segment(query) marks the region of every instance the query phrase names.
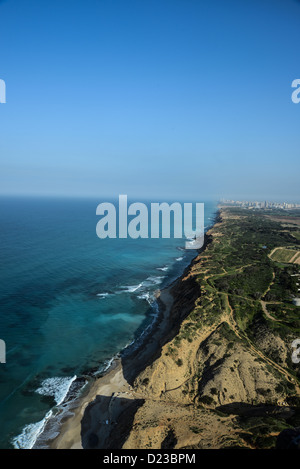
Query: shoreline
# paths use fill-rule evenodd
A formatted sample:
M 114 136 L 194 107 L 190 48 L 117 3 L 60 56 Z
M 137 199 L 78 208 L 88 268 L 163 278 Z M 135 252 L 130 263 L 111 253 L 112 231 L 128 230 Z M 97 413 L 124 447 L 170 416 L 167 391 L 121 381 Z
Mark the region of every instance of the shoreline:
M 195 260 L 206 248 L 209 236 L 209 232 L 219 220 L 221 210 L 218 205 L 213 221 L 205 235 L 205 239 L 203 247 L 196 251 L 194 256 L 179 277 L 162 290 L 158 290 L 156 300 L 159 306 L 157 314 L 149 330 L 145 329 L 136 340 L 137 344 L 130 344 L 111 359 L 107 367 L 98 378 L 88 385 L 88 390 L 72 401 L 67 416 L 62 416 L 57 434 L 54 438 L 43 438 L 43 434 L 47 429 L 47 424 L 35 443 L 32 449 L 39 448 L 42 441 L 42 447 L 52 449 L 82 449 L 90 444 L 85 441 L 85 436 L 88 432 L 88 427 L 83 429 L 83 418 L 88 421 L 90 426 L 99 428 L 98 440 L 104 441 L 108 435 L 114 422 L 111 422 L 110 409 L 112 401 L 118 399 L 121 404 L 114 407 L 122 407 L 122 400 L 126 400 L 130 404 L 141 400 L 141 396 L 135 392 L 132 386 L 134 379 L 151 363 L 159 356 L 161 348 L 171 337 L 174 327 L 179 327 L 184 318 L 172 317 L 171 313 L 175 302 L 175 296 L 171 293 L 189 272 Z M 68 401 L 68 395 L 65 400 Z
M 86 411 L 89 418 L 108 426 L 107 421 L 108 411 L 103 404 L 97 402 L 97 396 L 101 396 L 108 397 L 110 400 L 115 397 L 121 398 L 126 396 L 126 399 L 130 399 L 134 400 L 140 397 L 134 392 L 132 387 L 125 378 L 121 358 L 118 357 L 113 359 L 112 363 L 104 375 L 98 378 L 92 383 L 88 393 L 84 396 L 78 398 L 78 404 L 72 412 L 72 416 L 68 417 L 62 422 L 59 435 L 49 442 L 49 449 L 83 449 L 81 431 L 82 419 Z M 146 337 L 142 344 L 130 354 L 130 360 L 134 359 L 135 355 L 140 354 L 139 360 L 143 360 L 146 367 L 153 354 L 156 350 L 161 334 L 167 326 L 173 302 L 173 297 L 170 291 L 172 284 L 168 288 L 159 292 L 159 301 L 161 305 L 158 317 L 155 322 L 151 336 Z
M 234 227 L 238 227 L 234 240 L 242 247 L 244 234 L 249 224 L 241 222 L 241 217 L 223 210 L 219 204 L 214 223 L 206 232 L 203 244 L 180 276 L 159 293 L 158 300 L 158 318 L 150 334 L 145 334 L 145 340 L 138 342 L 137 349 L 121 354 L 106 374 L 93 383 L 84 398 L 78 401 L 72 417 L 64 420 L 60 432 L 50 445 L 52 449 L 166 449 L 273 448 L 282 428 L 278 423 L 279 414 L 290 429 L 295 425 L 291 420 L 299 402 L 299 391 L 290 368 L 286 365 L 281 366 L 256 342 L 244 340 L 230 302 L 220 302 L 220 292 L 217 284 L 213 288 L 209 278 L 219 272 L 220 260 L 224 263 L 225 273 L 230 275 L 232 266 L 231 259 L 227 261 L 228 251 L 228 236 L 234 236 Z M 257 316 L 255 325 L 269 341 L 272 330 L 265 326 L 264 316 Z M 235 270 L 244 275 L 241 271 L 249 259 L 245 255 L 237 258 L 234 264 Z M 256 439 L 263 421 L 268 429 L 268 441 Z M 278 335 L 273 350 L 283 346 L 283 354 L 289 345 Z M 251 433 L 244 434 L 254 416 L 260 418 Z M 263 244 L 258 242 L 250 252 L 258 265 L 256 246 Z M 280 225 L 277 229 L 278 243 L 282 242 Z M 267 221 L 264 227 L 267 233 L 269 228 Z M 226 293 L 221 290 L 221 300 Z

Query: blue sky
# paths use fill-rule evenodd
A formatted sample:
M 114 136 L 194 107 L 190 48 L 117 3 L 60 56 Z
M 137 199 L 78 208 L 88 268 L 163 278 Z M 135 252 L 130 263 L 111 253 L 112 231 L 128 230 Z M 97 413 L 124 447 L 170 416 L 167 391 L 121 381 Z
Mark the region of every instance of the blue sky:
M 52 195 L 112 197 L 123 193 L 135 198 L 164 198 L 201 200 L 222 197 L 285 200 L 299 200 L 300 148 L 300 106 L 291 102 L 292 80 L 300 78 L 299 53 L 300 31 L 300 2 L 292 0 L 113 0 L 0 0 L 0 78 L 5 80 L 7 88 L 7 103 L 0 106 L 0 194 Z

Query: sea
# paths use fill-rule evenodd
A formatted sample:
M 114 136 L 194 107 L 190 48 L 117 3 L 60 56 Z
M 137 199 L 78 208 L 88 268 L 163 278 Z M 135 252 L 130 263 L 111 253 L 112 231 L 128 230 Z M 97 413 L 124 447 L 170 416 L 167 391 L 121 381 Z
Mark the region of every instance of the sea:
M 59 412 L 72 388 L 77 382 L 76 392 L 80 393 L 88 383 L 88 379 L 79 379 L 84 376 L 97 376 L 108 368 L 114 357 L 128 346 L 132 346 L 149 332 L 158 312 L 158 307 L 154 292 L 169 285 L 181 274 L 198 252 L 185 249 L 185 239 L 150 239 L 112 238 L 100 239 L 96 234 L 96 225 L 100 218 L 96 214 L 96 206 L 107 199 L 14 197 L 0 197 L 0 338 L 6 342 L 6 363 L 0 363 L 0 448 L 33 448 L 48 423 Z M 197 202 L 204 202 L 205 230 L 213 225 L 217 210 L 217 202 L 198 199 Z

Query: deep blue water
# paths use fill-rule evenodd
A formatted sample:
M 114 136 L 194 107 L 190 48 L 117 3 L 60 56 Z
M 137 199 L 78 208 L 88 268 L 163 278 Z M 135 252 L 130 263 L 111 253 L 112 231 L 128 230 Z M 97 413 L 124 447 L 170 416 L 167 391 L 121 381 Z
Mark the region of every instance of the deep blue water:
M 92 368 L 101 369 L 109 359 L 137 337 L 153 319 L 156 309 L 152 293 L 177 278 L 195 255 L 195 251 L 184 251 L 184 239 L 110 239 L 100 240 L 96 235 L 96 207 L 102 200 L 15 198 L 0 198 L 0 338 L 5 340 L 7 348 L 7 363 L 0 366 L 0 447 L 5 448 L 13 446 L 30 447 L 39 428 L 39 424 L 54 404 L 58 404 L 65 395 L 73 378 Z M 205 226 L 211 225 L 216 211 L 216 203 L 205 202 Z

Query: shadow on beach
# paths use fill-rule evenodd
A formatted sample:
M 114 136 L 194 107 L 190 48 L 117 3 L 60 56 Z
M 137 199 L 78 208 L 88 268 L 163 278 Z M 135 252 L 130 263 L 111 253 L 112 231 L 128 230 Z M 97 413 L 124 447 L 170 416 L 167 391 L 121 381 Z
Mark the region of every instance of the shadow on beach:
M 95 400 L 89 404 L 85 411 L 81 424 L 81 436 L 83 449 L 114 449 L 121 448 L 125 442 L 132 425 L 136 412 L 144 403 L 144 399 L 132 399 L 116 396 L 97 396 Z
M 182 321 L 189 313 L 199 292 L 195 285 L 195 279 L 191 277 L 184 281 L 180 279 L 171 287 L 160 292 L 159 303 L 159 315 L 150 332 L 144 337 L 140 344 L 127 348 L 122 352 L 120 360 L 111 369 L 99 382 L 103 386 L 98 388 L 99 392 L 93 401 L 89 403 L 84 412 L 81 422 L 81 444 L 84 449 L 117 449 L 122 447 L 126 440 L 131 429 L 136 412 L 146 402 L 141 398 L 137 398 L 132 388 L 135 380 L 142 370 L 151 364 L 161 355 L 162 347 L 178 334 Z M 176 291 L 173 297 L 172 290 Z
M 137 394 L 134 385 L 136 379 L 144 369 L 153 364 L 161 355 L 163 346 L 171 341 L 179 332 L 182 322 L 194 308 L 195 302 L 200 295 L 200 286 L 195 275 L 191 274 L 191 270 L 200 252 L 204 250 L 211 241 L 211 236 L 206 235 L 203 248 L 195 254 L 195 258 L 185 270 L 181 277 L 177 278 L 173 283 L 159 292 L 157 299 L 159 309 L 156 319 L 146 332 L 130 346 L 123 350 L 120 355 L 112 364 L 109 370 L 94 383 L 75 411 L 72 419 L 64 421 L 64 427 L 61 433 L 51 444 L 51 448 L 117 449 L 122 448 L 129 435 L 137 411 L 145 402 L 143 394 Z M 174 442 L 174 437 L 170 433 L 163 444 L 170 448 Z

